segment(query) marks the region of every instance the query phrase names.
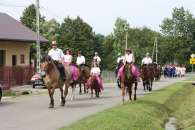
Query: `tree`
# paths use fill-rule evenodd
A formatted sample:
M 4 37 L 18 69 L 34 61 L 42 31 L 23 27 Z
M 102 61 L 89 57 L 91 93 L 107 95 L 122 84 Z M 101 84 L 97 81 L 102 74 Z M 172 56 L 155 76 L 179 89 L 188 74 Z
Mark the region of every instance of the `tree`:
M 22 23 L 23 24 L 28 27 L 34 31 L 36 31 L 36 6 L 33 4 L 32 4 L 26 8 L 23 12 L 22 17 L 21 15 L 20 20 Z M 42 17 L 40 13 L 40 25 L 43 25 L 41 24 L 45 21 L 45 17 Z
M 188 38 L 192 36 L 192 33 L 194 29 L 192 28 L 194 24 L 193 17 L 193 16 L 190 12 L 186 10 L 182 7 L 180 8 L 174 8 L 173 10 L 172 17 L 170 18 L 165 18 L 163 21 L 162 25 L 161 26 L 160 24 L 161 30 L 165 35 L 167 35 L 178 37 L 183 37 L 187 39 Z
M 167 42 L 166 46 L 169 46 L 170 51 L 171 50 L 173 50 L 166 54 L 168 55 L 172 55 L 174 59 L 171 60 L 173 61 L 171 62 L 176 61 L 179 63 L 185 63 L 187 62 L 192 49 L 195 45 L 193 45 L 193 40 L 195 32 L 195 20 L 190 12 L 181 7 L 182 8 L 174 8 L 172 13 L 172 17 L 170 18 L 165 18 L 162 23 L 160 27 L 163 34 L 168 37 L 169 41 L 170 42 Z M 171 45 L 168 45 L 169 43 Z
M 61 48 L 62 48 L 65 50 L 66 48 L 70 48 L 73 52 L 83 51 L 81 52 L 85 55 L 87 63 L 89 64 L 90 63 L 94 53 L 94 37 L 95 35 L 92 30 L 91 26 L 86 23 L 79 17 L 75 18 L 77 19 L 72 19 L 68 17 L 66 18 L 65 18 L 63 23 L 61 24 L 60 29 L 60 36 L 58 40 L 60 44 Z
M 128 22 L 125 20 L 121 18 L 117 18 L 115 23 L 114 32 L 114 36 L 115 40 L 114 43 L 115 52 L 116 54 L 120 52 L 124 52 L 123 51 L 125 48 L 126 31 L 128 31 L 130 27 L 129 26 Z
M 21 23 L 23 24 L 34 31 L 36 31 L 36 8 L 34 4 L 32 4 L 26 8 L 23 12 L 23 14 L 20 18 Z M 36 59 L 36 45 L 34 44 L 32 44 L 30 50 L 30 56 L 31 58 Z M 43 32 L 41 30 L 42 26 L 45 21 L 45 17 L 42 17 L 40 13 L 40 33 L 42 34 Z

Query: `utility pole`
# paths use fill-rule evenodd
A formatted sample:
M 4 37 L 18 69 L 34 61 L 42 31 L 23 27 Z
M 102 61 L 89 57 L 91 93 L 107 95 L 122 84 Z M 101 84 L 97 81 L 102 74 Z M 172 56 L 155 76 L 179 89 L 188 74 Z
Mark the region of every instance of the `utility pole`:
M 39 4 L 39 0 L 36 0 L 36 35 L 37 33 L 36 42 L 36 54 L 37 52 L 36 57 L 36 71 L 39 72 L 40 72 L 40 36 L 39 21 L 39 14 L 40 16 L 39 8 L 40 8 Z
M 158 47 L 157 43 L 158 45 L 157 41 L 157 37 L 155 37 L 153 49 L 152 56 L 152 62 L 154 59 L 154 55 L 155 57 L 155 61 L 157 65 L 158 62 Z
M 126 35 L 125 40 L 125 49 L 127 49 L 127 45 L 128 41 L 127 42 L 128 36 L 128 29 L 126 24 L 125 26 L 125 31 Z
M 157 37 L 155 37 L 156 49 L 156 64 L 158 64 L 158 50 L 157 45 L 158 45 L 157 41 Z

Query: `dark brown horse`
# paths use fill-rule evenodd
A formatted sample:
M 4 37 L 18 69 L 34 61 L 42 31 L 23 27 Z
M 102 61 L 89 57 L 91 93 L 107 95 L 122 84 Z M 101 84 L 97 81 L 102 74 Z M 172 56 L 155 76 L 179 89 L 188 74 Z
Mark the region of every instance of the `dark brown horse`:
M 148 64 L 150 65 L 142 65 L 141 70 L 141 75 L 143 83 L 144 89 L 144 90 L 148 89 L 146 90 L 152 91 L 152 87 L 154 79 L 154 68 L 153 64 Z
M 122 83 L 120 83 L 122 91 L 122 101 L 124 105 L 125 98 L 125 94 L 127 90 L 129 94 L 129 99 L 131 102 L 132 98 L 133 89 L 133 85 L 135 82 L 134 91 L 134 98 L 132 99 L 136 100 L 136 96 L 137 84 L 137 80 L 136 82 L 135 78 L 132 73 L 131 68 L 132 67 L 131 64 L 126 63 L 123 70 L 123 73 L 120 77 L 120 82 Z
M 48 91 L 50 98 L 50 103 L 49 108 L 53 108 L 54 106 L 54 100 L 53 96 L 56 88 L 59 88 L 61 93 L 61 106 L 64 106 L 66 101 L 66 97 L 68 93 L 68 91 L 69 83 L 65 81 L 63 81 L 60 77 L 60 73 L 54 62 L 51 58 L 50 56 L 47 56 L 43 58 L 41 62 L 41 71 L 45 73 L 45 76 L 43 78 L 44 84 L 45 82 L 46 87 L 48 90 Z M 63 88 L 63 87 L 65 84 L 65 92 Z
M 100 89 L 98 82 L 98 79 L 97 81 L 96 76 L 91 76 L 91 88 L 90 86 L 91 90 L 91 97 L 93 97 L 93 90 L 95 90 L 95 94 L 97 98 L 99 97 Z
M 78 81 L 80 90 L 79 93 L 82 94 L 82 85 L 83 83 L 84 93 L 87 93 L 86 86 L 85 88 L 85 83 L 86 83 L 90 76 L 90 70 L 91 70 L 89 66 L 85 65 L 81 65 L 80 67 L 79 65 L 80 75 L 79 80 Z
M 156 64 L 154 64 L 154 77 L 156 81 L 160 80 L 161 76 L 161 74 L 162 70 L 160 65 Z

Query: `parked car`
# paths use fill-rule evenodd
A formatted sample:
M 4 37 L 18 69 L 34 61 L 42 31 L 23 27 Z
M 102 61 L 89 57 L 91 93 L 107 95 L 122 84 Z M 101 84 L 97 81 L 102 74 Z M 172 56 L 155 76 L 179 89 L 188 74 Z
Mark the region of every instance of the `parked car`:
M 40 86 L 45 87 L 45 85 L 41 76 L 39 73 L 37 73 L 34 75 L 33 76 L 31 79 L 32 84 L 33 88 L 36 88 L 36 86 Z
M 1 103 L 2 93 L 2 89 L 0 84 L 0 101 Z

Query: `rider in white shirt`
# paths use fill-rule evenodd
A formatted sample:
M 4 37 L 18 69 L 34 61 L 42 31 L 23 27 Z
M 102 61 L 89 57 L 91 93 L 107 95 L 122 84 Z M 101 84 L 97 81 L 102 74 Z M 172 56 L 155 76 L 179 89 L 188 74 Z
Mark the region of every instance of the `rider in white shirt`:
M 64 81 L 65 76 L 65 72 L 63 64 L 62 64 L 64 59 L 64 55 L 62 50 L 58 48 L 57 47 L 57 42 L 56 41 L 52 41 L 52 45 L 51 43 L 52 47 L 52 48 L 48 53 L 48 54 L 52 59 L 56 65 L 60 72 L 61 77 Z
M 66 65 L 70 65 L 72 62 L 72 56 L 70 50 L 71 49 L 66 49 L 65 53 L 66 51 L 66 54 L 64 56 L 64 61 Z
M 133 53 L 129 52 L 131 51 L 126 51 L 126 52 L 124 57 L 125 63 L 127 62 L 128 63 L 134 63 L 135 61 Z
M 93 75 L 98 75 L 99 76 L 101 72 L 99 67 L 98 66 L 97 61 L 98 60 L 94 59 L 93 60 L 92 66 L 90 74 Z
M 95 51 L 95 56 L 92 58 L 95 59 L 97 60 L 98 67 L 100 65 L 101 59 L 98 55 L 97 51 L 96 53 Z
M 152 59 L 149 57 L 149 53 L 147 51 L 146 55 L 147 56 L 143 58 L 142 61 L 142 66 L 143 64 L 147 65 L 152 63 Z
M 49 50 L 48 55 L 55 61 L 57 61 L 61 63 L 63 61 L 64 55 L 62 50 L 58 48 L 57 49 L 57 45 L 56 41 L 52 41 L 52 48 L 53 49 Z
M 85 63 L 85 57 L 82 55 L 81 54 L 80 50 L 78 53 L 78 57 L 77 58 L 76 63 L 78 66 L 86 64 Z

